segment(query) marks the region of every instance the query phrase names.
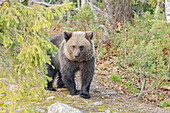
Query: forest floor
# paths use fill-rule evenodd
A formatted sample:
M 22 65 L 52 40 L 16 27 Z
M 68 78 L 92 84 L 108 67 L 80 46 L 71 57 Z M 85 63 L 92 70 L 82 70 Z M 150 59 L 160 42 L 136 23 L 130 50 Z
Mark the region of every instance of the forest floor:
M 55 101 L 59 101 L 73 107 L 78 109 L 85 113 L 169 113 L 170 111 L 159 107 L 156 104 L 143 102 L 142 100 L 139 100 L 135 97 L 125 95 L 119 92 L 116 92 L 113 87 L 110 87 L 110 86 L 115 84 L 112 80 L 105 76 L 96 74 L 94 77 L 93 82 L 92 82 L 90 91 L 91 97 L 90 99 L 84 99 L 78 96 L 71 96 L 66 89 L 57 89 L 56 87 L 57 91 L 55 92 L 50 92 L 50 91 L 46 93 L 46 97 L 53 97 L 52 99 L 48 99 L 44 102 L 43 103 L 47 103 L 45 105 L 49 104 L 50 103 L 54 103 Z M 77 89 L 80 89 L 80 85 L 81 85 L 80 81 L 80 77 L 78 74 L 76 78 Z M 43 104 L 42 105 L 41 103 L 41 107 L 43 106 Z M 105 82 L 106 80 L 107 82 L 107 83 Z

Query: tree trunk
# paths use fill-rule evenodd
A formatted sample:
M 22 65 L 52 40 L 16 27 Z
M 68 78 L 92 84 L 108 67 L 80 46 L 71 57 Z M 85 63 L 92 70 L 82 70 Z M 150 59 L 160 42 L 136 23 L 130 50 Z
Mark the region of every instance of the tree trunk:
M 71 17 L 71 11 L 68 11 L 67 16 L 67 23 L 71 23 L 70 22 L 69 18 Z M 74 1 L 72 0 L 67 0 L 67 3 Z
M 167 22 L 170 23 L 170 0 L 165 0 L 165 9 Z
M 79 10 L 80 7 L 80 0 L 77 0 L 77 6 Z
M 126 20 L 132 22 L 133 22 L 132 16 L 133 18 L 132 4 L 131 0 L 104 0 L 104 9 L 106 13 L 107 11 L 107 14 L 109 22 L 110 23 L 114 26 L 112 27 L 115 28 L 117 27 L 117 23 L 119 22 L 123 23 L 124 19 L 125 16 L 126 18 Z
M 86 6 L 87 2 L 87 0 L 81 0 L 81 7 L 82 7 Z
M 91 3 L 91 4 L 93 4 L 91 5 L 91 10 L 93 11 L 93 15 L 94 15 L 94 20 L 96 22 L 98 21 L 97 13 L 96 11 L 92 5 L 96 6 L 97 7 L 97 0 L 89 0 L 89 2 L 88 2 L 89 4 Z M 89 2 L 90 2 L 90 3 Z

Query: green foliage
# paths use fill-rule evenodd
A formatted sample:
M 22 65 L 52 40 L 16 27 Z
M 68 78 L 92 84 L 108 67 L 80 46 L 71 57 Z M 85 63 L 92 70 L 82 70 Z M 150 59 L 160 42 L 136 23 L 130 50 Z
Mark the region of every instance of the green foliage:
M 0 82 L 1 80 L 0 89 L 0 106 L 8 108 L 3 111 L 14 112 L 18 109 L 23 109 L 22 113 L 23 112 L 34 112 L 36 108 L 32 103 L 38 102 L 43 99 L 44 89 L 46 79 L 49 79 L 45 75 L 47 72 L 46 68 L 45 63 L 50 63 L 50 59 L 48 55 L 47 56 L 47 51 L 53 55 L 57 49 L 49 40 L 47 31 L 50 27 L 55 15 L 56 16 L 62 19 L 67 10 L 71 7 L 71 3 L 65 4 L 59 5 L 61 6 L 47 8 L 39 5 L 34 5 L 31 9 L 17 2 L 13 2 L 12 4 L 5 2 L 4 6 L 0 6 L 0 43 L 5 46 L 0 46 L 0 76 Z M 0 107 L 0 111 L 2 110 Z
M 165 107 L 170 107 L 170 100 L 165 100 L 160 102 L 160 106 L 164 108 Z
M 78 24 L 78 28 L 80 29 L 87 30 L 87 29 L 89 26 L 93 21 L 94 20 L 93 11 L 92 11 L 90 6 L 88 4 L 87 6 L 80 8 L 80 10 L 77 14 L 73 16 L 73 21 L 80 23 Z
M 118 75 L 112 74 L 111 77 L 113 81 L 117 82 L 121 82 L 121 78 L 120 75 Z
M 139 0 L 137 3 L 133 4 L 133 10 L 139 15 L 143 13 L 144 12 L 150 12 L 152 15 L 154 13 L 154 9 L 152 8 L 152 4 L 151 4 L 147 2 L 141 3 Z
M 123 65 L 128 69 L 130 68 L 129 67 L 134 69 L 137 75 L 139 75 L 140 70 L 140 67 L 144 67 L 142 69 L 142 75 L 146 75 L 149 81 L 149 84 L 146 84 L 147 88 L 151 88 L 156 85 L 162 80 L 166 70 L 167 70 L 168 66 L 168 62 L 170 43 L 170 37 L 169 39 L 170 31 L 170 24 L 167 23 L 164 19 L 164 14 L 162 13 L 158 13 L 158 18 L 154 18 L 154 14 L 152 16 L 150 12 L 146 12 L 140 16 L 135 14 L 134 22 L 134 26 L 129 23 L 126 24 L 127 31 L 124 30 L 120 33 L 116 33 L 113 38 L 113 44 L 120 52 L 119 57 L 121 58 L 120 62 L 122 66 Z M 126 42 L 125 44 L 125 36 L 126 32 L 128 35 Z M 126 47 L 126 55 L 125 57 L 124 51 Z

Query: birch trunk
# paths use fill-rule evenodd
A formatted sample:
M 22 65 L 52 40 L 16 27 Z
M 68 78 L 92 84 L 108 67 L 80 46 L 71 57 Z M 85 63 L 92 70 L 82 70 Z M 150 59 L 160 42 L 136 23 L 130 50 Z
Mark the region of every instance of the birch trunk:
M 86 6 L 87 2 L 87 0 L 81 0 L 81 7 L 82 7 Z
M 167 22 L 170 23 L 170 0 L 165 0 L 165 9 Z

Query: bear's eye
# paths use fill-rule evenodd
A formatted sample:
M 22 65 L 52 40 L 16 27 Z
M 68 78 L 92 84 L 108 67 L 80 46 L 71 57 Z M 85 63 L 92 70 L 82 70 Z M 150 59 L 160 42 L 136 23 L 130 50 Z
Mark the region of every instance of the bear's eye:
M 79 47 L 81 51 L 84 49 L 84 46 L 81 46 Z
M 75 47 L 73 44 L 72 48 L 74 49 Z

